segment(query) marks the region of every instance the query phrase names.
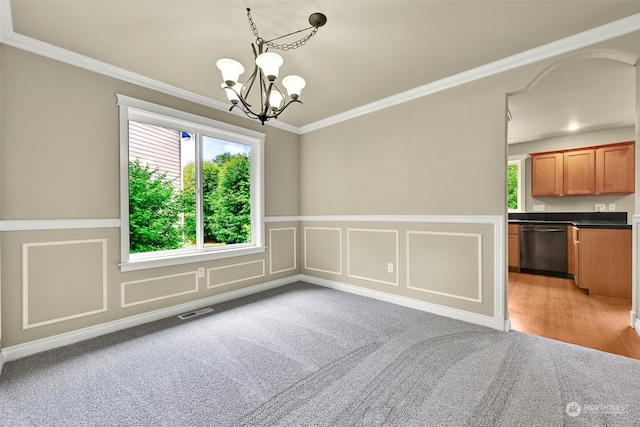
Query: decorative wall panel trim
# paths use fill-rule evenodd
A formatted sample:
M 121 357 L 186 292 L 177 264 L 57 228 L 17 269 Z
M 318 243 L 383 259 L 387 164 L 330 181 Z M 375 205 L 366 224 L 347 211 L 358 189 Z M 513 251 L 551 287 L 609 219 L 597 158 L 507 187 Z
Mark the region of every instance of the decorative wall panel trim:
M 297 268 L 297 240 L 296 236 L 297 232 L 295 227 L 288 227 L 284 228 L 274 228 L 269 230 L 269 266 L 270 274 L 274 274 L 281 273 L 288 271 L 295 271 Z M 273 253 L 272 251 L 273 245 L 272 241 L 273 237 L 273 231 L 277 232 L 290 231 L 291 229 L 293 232 L 293 239 L 291 243 L 293 248 L 293 252 L 292 267 L 278 270 L 277 271 L 273 269 Z
M 27 329 L 78 318 L 87 316 L 107 311 L 107 239 L 88 239 L 84 240 L 57 241 L 25 243 L 22 244 L 22 293 L 23 315 L 23 329 Z M 100 297 L 102 306 L 96 310 L 81 311 L 72 315 L 64 316 L 34 323 L 31 323 L 29 319 L 30 301 L 29 295 L 30 285 L 30 279 L 29 270 L 30 264 L 29 257 L 31 248 L 54 246 L 83 245 L 98 244 L 101 246 L 101 256 L 100 263 L 102 267 L 101 278 L 102 282 L 101 287 L 101 293 Z
M 210 289 L 228 285 L 252 279 L 260 278 L 265 276 L 265 260 L 258 260 L 256 261 L 252 261 L 241 263 L 239 263 L 217 267 L 207 269 L 207 288 Z M 215 271 L 221 271 L 241 267 L 243 267 L 242 270 L 249 270 L 248 265 L 257 265 L 261 266 L 261 273 L 248 276 L 240 276 L 234 279 L 219 283 L 211 284 L 211 278 Z
M 477 233 L 444 232 L 422 231 L 407 231 L 406 236 L 407 256 L 406 260 L 407 264 L 407 288 L 415 290 L 440 295 L 452 298 L 482 303 L 482 235 Z M 477 296 L 472 298 L 467 296 L 444 292 L 417 286 L 417 283 L 412 282 L 411 271 L 411 235 L 426 235 L 459 237 L 472 238 L 476 241 L 474 243 L 477 248 L 477 269 L 478 273 L 477 278 Z
M 198 271 L 194 271 L 169 275 L 152 277 L 133 281 L 123 282 L 121 284 L 121 308 L 133 306 L 161 300 L 198 292 Z M 193 276 L 193 289 L 164 295 L 156 297 L 133 302 L 126 303 L 126 299 L 127 287 L 141 283 L 154 282 L 161 280 L 174 278 L 184 276 Z
M 304 248 L 304 268 L 308 270 L 317 271 L 326 273 L 342 275 L 342 229 L 333 227 L 304 227 L 304 240 L 303 244 Z M 311 267 L 308 260 L 308 241 L 307 232 L 311 230 L 321 230 L 325 231 L 338 232 L 338 247 L 334 249 L 338 252 L 339 256 L 339 265 L 337 271 L 331 270 L 327 270 L 315 267 Z
M 52 219 L 30 220 L 0 220 L 0 231 L 22 231 L 45 230 L 80 229 L 109 228 L 120 228 L 120 218 L 112 218 L 110 219 Z
M 399 286 L 398 280 L 399 262 L 399 243 L 398 230 L 374 229 L 347 228 L 347 276 L 349 277 L 395 286 Z M 373 233 L 387 233 L 395 235 L 395 242 L 393 262 L 393 274 L 394 280 L 392 281 L 382 280 L 377 278 L 354 274 L 352 272 L 351 236 L 352 233 L 360 233 L 358 232 Z M 388 271 L 385 263 L 383 266 L 383 271 Z

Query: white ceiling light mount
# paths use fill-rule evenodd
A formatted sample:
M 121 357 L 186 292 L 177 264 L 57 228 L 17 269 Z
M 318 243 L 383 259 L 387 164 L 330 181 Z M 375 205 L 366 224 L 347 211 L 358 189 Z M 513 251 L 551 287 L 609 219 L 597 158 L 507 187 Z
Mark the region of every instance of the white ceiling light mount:
M 240 76 L 245 70 L 241 63 L 232 59 L 224 58 L 217 61 L 216 65 L 222 74 L 223 80 L 222 88 L 224 89 L 231 104 L 229 111 L 236 107 L 242 110 L 248 117 L 260 120 L 262 124 L 269 119 L 276 118 L 292 103 L 302 103 L 299 99 L 300 94 L 306 83 L 302 77 L 293 75 L 288 76 L 281 80 L 290 98 L 285 102 L 287 98 L 276 84 L 280 66 L 283 64 L 283 58 L 278 54 L 266 51 L 270 48 L 287 51 L 302 46 L 326 23 L 327 19 L 323 13 L 314 13 L 309 18 L 310 27 L 287 34 L 268 41 L 261 38 L 251 16 L 249 7 L 247 13 L 250 26 L 256 38 L 256 42 L 251 44 L 252 50 L 255 58 L 254 71 L 245 84 L 238 82 Z M 274 43 L 274 41 L 311 29 L 310 33 L 301 39 L 291 43 L 283 44 Z M 259 104 L 258 108 L 253 107 L 249 100 L 255 84 L 259 93 Z

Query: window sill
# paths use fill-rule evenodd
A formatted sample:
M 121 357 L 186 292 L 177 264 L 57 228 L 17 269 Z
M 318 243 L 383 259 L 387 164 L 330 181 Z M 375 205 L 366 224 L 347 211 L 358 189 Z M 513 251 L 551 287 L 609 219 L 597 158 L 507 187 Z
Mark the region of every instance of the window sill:
M 125 272 L 164 267 L 221 259 L 261 253 L 265 252 L 266 246 L 253 246 L 247 248 L 227 249 L 229 250 L 182 254 L 178 255 L 174 254 L 170 256 L 149 258 L 120 263 L 121 272 Z

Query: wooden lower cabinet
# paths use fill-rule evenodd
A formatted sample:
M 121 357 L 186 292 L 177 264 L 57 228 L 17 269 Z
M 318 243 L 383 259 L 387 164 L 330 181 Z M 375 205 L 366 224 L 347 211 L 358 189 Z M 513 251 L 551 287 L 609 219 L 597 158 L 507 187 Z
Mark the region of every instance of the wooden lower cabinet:
M 519 271 L 520 267 L 520 249 L 519 228 L 519 224 L 508 224 L 508 264 L 509 270 L 514 271 Z
M 591 295 L 601 296 L 628 300 L 632 299 L 632 241 L 631 229 L 601 229 L 581 228 L 575 230 L 576 234 L 574 242 L 574 277 L 577 286 L 588 290 Z

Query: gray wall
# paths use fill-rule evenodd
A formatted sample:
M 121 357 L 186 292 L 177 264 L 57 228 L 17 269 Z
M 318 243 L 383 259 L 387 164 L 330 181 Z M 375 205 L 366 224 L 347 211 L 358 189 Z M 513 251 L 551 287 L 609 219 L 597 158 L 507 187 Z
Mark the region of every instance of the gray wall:
M 298 161 L 299 151 L 297 135 L 152 91 L 108 77 L 3 45 L 1 49 L 1 131 L 0 188 L 1 196 L 0 219 L 15 225 L 24 220 L 63 220 L 118 219 L 120 215 L 119 174 L 119 135 L 117 93 L 267 133 L 265 151 L 265 208 L 267 216 L 295 216 L 299 214 Z M 167 307 L 296 275 L 297 222 L 266 223 L 266 251 L 259 254 L 213 261 L 122 273 L 119 268 L 120 256 L 119 227 L 3 231 L 1 245 L 2 256 L 1 285 L 2 345 L 6 347 Z M 197 267 L 205 267 L 207 277 L 197 278 Z

